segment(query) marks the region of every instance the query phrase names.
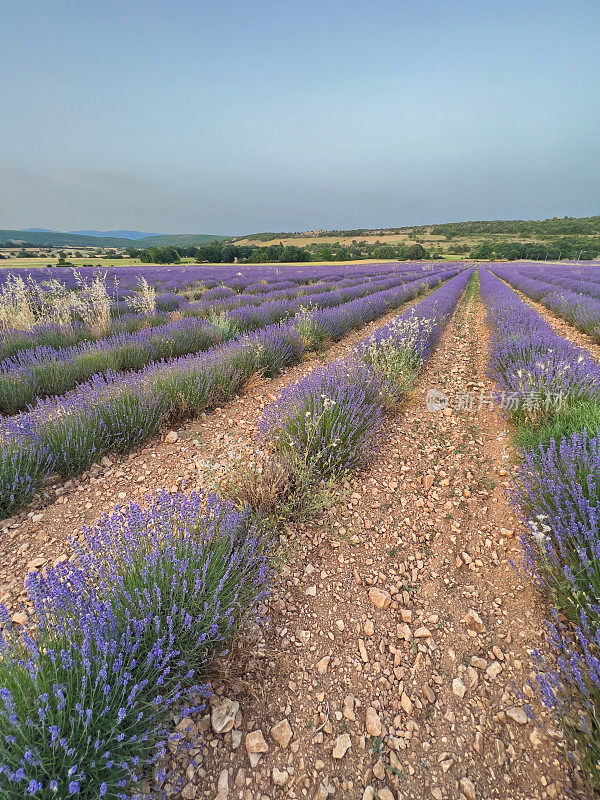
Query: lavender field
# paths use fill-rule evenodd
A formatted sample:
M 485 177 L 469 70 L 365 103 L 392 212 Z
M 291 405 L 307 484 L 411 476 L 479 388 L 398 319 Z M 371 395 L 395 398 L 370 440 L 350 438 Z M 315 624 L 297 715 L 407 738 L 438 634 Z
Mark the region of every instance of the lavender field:
M 590 263 L 414 263 L 351 265 L 189 265 L 94 271 L 16 269 L 0 273 L 0 510 L 4 560 L 0 574 L 0 798 L 85 798 L 301 797 L 395 798 L 417 796 L 424 779 L 432 797 L 586 797 L 600 790 L 600 266 Z M 465 769 L 460 759 L 465 746 L 478 754 Z

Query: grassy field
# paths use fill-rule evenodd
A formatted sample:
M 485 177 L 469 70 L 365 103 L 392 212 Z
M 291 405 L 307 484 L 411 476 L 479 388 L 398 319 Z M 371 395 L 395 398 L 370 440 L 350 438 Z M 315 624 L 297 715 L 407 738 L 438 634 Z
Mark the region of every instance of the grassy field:
M 264 247 L 281 243 L 285 246 L 296 246 L 301 247 L 338 244 L 348 248 L 355 242 L 365 242 L 371 245 L 379 244 L 390 245 L 420 243 L 427 249 L 434 249 L 443 253 L 445 258 L 458 259 L 465 257 L 446 252 L 451 248 L 458 246 L 466 246 L 470 250 L 485 241 L 490 240 L 498 242 L 525 242 L 548 243 L 538 236 L 520 236 L 516 234 L 472 235 L 457 236 L 448 241 L 444 235 L 427 232 L 419 232 L 411 236 L 409 232 L 390 234 L 360 235 L 349 237 L 321 236 L 297 236 L 273 239 L 269 241 L 261 241 L 250 238 L 243 238 L 234 240 L 236 245 L 248 245 L 258 247 Z

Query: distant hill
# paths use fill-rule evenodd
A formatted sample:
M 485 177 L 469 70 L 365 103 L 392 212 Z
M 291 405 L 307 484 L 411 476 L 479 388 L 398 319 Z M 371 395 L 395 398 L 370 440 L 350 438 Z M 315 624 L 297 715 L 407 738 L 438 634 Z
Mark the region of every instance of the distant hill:
M 156 236 L 159 234 L 129 230 L 111 230 L 107 231 L 91 230 L 76 230 L 67 232 L 71 234 L 92 236 L 97 237 L 106 237 L 110 238 L 115 237 L 136 240 L 151 236 Z
M 178 234 L 174 235 L 154 235 L 139 239 L 135 243 L 135 248 L 146 248 L 152 246 L 181 246 L 183 247 L 196 246 L 212 241 L 221 241 L 232 238 L 231 237 L 220 235 L 196 234 Z
M 542 220 L 509 220 L 477 221 L 437 224 L 426 226 L 413 226 L 412 230 L 419 233 L 428 231 L 433 234 L 455 236 L 492 235 L 541 236 L 596 235 L 600 234 L 600 216 L 578 218 L 572 217 L 555 217 Z
M 234 237 L 234 241 L 238 240 L 263 242 L 296 239 L 333 238 L 331 239 L 400 235 L 412 233 L 454 237 L 459 236 L 503 235 L 528 236 L 600 235 L 600 216 L 578 218 L 572 217 L 555 217 L 543 220 L 509 220 L 471 221 L 398 227 L 328 230 L 319 229 L 301 232 L 263 232 Z
M 99 236 L 79 233 L 57 232 L 31 229 L 27 230 L 0 229 L 0 245 L 10 242 L 30 244 L 37 247 L 95 247 L 124 248 L 134 246 L 138 248 L 143 248 L 151 246 L 172 246 L 178 244 L 182 246 L 191 246 L 203 244 L 207 242 L 224 240 L 228 237 L 218 235 L 202 234 L 154 235 L 143 234 L 143 238 L 135 240 L 128 238 L 116 236 Z

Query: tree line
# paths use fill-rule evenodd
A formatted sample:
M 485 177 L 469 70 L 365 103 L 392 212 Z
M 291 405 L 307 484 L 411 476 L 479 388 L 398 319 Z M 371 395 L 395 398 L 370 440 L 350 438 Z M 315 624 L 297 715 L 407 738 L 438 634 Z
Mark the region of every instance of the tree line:
M 212 242 L 198 247 L 151 247 L 143 249 L 127 248 L 126 253 L 133 258 L 138 258 L 144 263 L 171 264 L 180 262 L 182 258 L 192 258 L 200 262 L 221 263 L 243 262 L 248 263 L 285 263 L 319 261 L 343 261 L 376 259 L 417 260 L 430 258 L 431 254 L 419 243 L 388 245 L 378 243 L 357 242 L 345 247 L 338 242 L 330 244 L 315 244 L 302 247 L 280 243 L 266 246 L 237 245 L 226 242 Z
M 579 239 L 575 237 L 564 237 L 552 241 L 547 244 L 530 242 L 501 242 L 485 241 L 473 248 L 469 253 L 469 257 L 473 259 L 528 260 L 559 260 L 563 259 L 572 260 L 590 260 L 600 256 L 600 239 L 590 238 Z

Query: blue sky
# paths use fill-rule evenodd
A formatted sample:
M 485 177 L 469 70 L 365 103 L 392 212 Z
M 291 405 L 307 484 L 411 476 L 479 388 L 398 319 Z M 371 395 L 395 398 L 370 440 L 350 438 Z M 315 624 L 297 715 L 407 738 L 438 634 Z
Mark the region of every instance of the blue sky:
M 0 116 L 0 227 L 129 228 L 161 232 L 243 232 L 386 226 L 468 219 L 525 218 L 600 214 L 600 4 L 595 0 L 500 1 L 379 0 L 363 3 L 326 0 L 288 1 L 108 0 L 98 3 L 69 0 L 32 0 L 3 7 L 0 71 L 3 86 Z

